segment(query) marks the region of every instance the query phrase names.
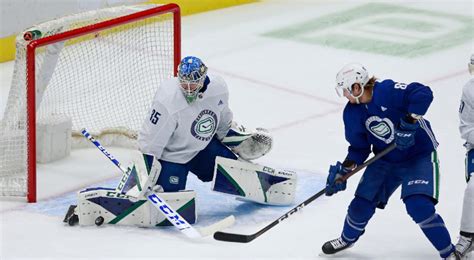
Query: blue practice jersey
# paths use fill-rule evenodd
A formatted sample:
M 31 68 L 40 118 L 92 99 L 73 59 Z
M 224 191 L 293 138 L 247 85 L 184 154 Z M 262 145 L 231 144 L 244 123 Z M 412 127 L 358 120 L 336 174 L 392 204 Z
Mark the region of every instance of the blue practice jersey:
M 383 80 L 385 81 L 375 83 L 372 100 L 366 104 L 354 104 L 348 103 L 344 109 L 343 116 L 345 127 L 345 136 L 350 145 L 346 159 L 353 160 L 359 165 L 363 163 L 372 150 L 376 154 L 384 149 L 392 143 L 395 137 L 394 131 L 400 120 L 408 114 L 424 115 L 433 100 L 432 92 L 430 88 L 419 83 L 412 83 L 408 84 L 401 83 L 397 83 L 391 80 Z M 415 144 L 406 150 L 402 150 L 396 149 L 383 157 L 383 160 L 395 163 L 402 162 L 428 154 L 436 148 L 438 144 L 433 133 L 429 122 L 423 118 L 418 121 L 420 126 L 417 130 L 415 137 Z

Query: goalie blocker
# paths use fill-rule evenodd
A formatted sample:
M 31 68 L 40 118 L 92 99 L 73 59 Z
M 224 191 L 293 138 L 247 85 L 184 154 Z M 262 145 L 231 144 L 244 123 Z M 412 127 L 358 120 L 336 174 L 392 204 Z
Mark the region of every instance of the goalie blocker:
M 221 157 L 217 157 L 214 171 L 214 178 L 212 184 L 212 190 L 218 192 L 234 195 L 239 199 L 243 200 L 272 205 L 289 205 L 294 203 L 297 178 L 297 174 L 291 171 L 277 169 L 248 162 L 229 159 Z

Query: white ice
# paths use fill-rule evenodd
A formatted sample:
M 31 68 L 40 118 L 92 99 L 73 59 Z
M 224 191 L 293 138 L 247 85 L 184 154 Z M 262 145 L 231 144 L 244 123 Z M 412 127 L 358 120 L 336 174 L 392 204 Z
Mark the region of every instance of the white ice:
M 246 234 L 255 232 L 323 188 L 328 165 L 344 158 L 347 147 L 345 140 L 341 115 L 345 100 L 338 98 L 333 88 L 335 74 L 344 63 L 356 61 L 364 64 L 373 75 L 402 82 L 418 81 L 429 85 L 436 96 L 426 117 L 431 122 L 437 138 L 441 145 L 438 150 L 441 163 L 441 193 L 437 211 L 444 218 L 454 243 L 458 236 L 463 192 L 465 187 L 464 172 L 464 149 L 458 131 L 458 105 L 462 86 L 470 77 L 466 70 L 468 58 L 474 50 L 472 41 L 413 58 L 399 57 L 333 48 L 294 41 L 263 37 L 263 33 L 362 5 L 366 1 L 350 1 L 270 0 L 186 17 L 182 19 L 182 54 L 200 56 L 212 71 L 223 76 L 229 85 L 231 96 L 231 106 L 238 121 L 249 125 L 268 127 L 274 135 L 275 146 L 272 152 L 257 162 L 299 171 L 300 175 L 296 203 L 289 207 L 265 207 L 236 201 L 209 191 L 209 184 L 203 184 L 190 174 L 188 188 L 197 190 L 198 196 L 199 226 L 207 225 L 232 213 L 237 217 L 236 225 L 226 231 Z M 385 210 L 378 210 L 368 226 L 364 235 L 353 248 L 331 257 L 323 256 L 320 248 L 323 243 L 340 235 L 347 207 L 353 195 L 361 173 L 350 179 L 347 190 L 330 197 L 321 197 L 249 244 L 222 243 L 210 237 L 200 240 L 189 240 L 172 227 L 151 229 L 115 226 L 91 227 L 70 227 L 61 222 L 68 205 L 75 203 L 74 192 L 89 186 L 113 186 L 117 179 L 118 170 L 92 147 L 74 151 L 69 158 L 54 163 L 38 166 L 38 204 L 26 204 L 23 199 L 0 199 L 0 259 L 36 258 L 55 259 L 115 259 L 119 258 L 140 259 L 323 259 L 327 258 L 348 259 L 436 259 L 440 256 L 406 213 L 398 189 Z M 396 5 L 473 17 L 473 3 L 469 1 L 398 1 Z M 3 113 L 11 78 L 13 63 L 0 64 L 0 118 Z M 130 152 L 124 149 L 109 148 L 120 161 L 127 162 Z

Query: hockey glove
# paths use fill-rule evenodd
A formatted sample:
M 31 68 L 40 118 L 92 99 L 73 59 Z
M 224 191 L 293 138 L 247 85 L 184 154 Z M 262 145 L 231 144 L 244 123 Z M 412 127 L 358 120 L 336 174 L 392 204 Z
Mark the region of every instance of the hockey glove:
M 263 128 L 249 129 L 233 121 L 229 130 L 225 137 L 220 141 L 227 146 L 235 153 L 241 158 L 245 160 L 251 160 L 259 158 L 265 155 L 272 149 L 273 139 L 269 131 Z
M 336 193 L 340 191 L 345 190 L 346 188 L 347 181 L 340 182 L 336 182 L 338 179 L 350 172 L 350 169 L 343 167 L 342 163 L 338 161 L 335 165 L 331 165 L 329 169 L 329 173 L 327 179 L 326 187 L 325 192 L 326 196 L 331 196 Z
M 466 182 L 469 182 L 470 178 L 474 175 L 474 149 L 470 149 L 467 153 L 466 156 Z
M 415 137 L 416 131 L 419 127 L 419 123 L 418 122 L 412 123 L 407 122 L 403 117 L 395 130 L 395 142 L 397 146 L 397 148 L 401 150 L 405 150 L 414 145 L 415 143 Z

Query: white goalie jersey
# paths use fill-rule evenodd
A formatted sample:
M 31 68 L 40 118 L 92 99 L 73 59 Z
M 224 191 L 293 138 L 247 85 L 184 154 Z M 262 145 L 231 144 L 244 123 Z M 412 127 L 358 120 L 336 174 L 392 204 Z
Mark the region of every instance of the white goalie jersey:
M 466 145 L 468 149 L 474 149 L 474 78 L 467 82 L 463 89 L 459 111 L 460 119 L 460 125 L 459 130 L 460 128 L 461 137 L 466 141 Z
M 199 94 L 199 98 L 194 103 L 188 104 L 181 90 L 179 80 L 175 78 L 164 81 L 156 93 L 152 105 L 140 131 L 138 138 L 138 142 L 139 148 L 142 153 L 153 155 L 158 159 L 176 163 L 186 163 L 189 161 L 209 144 L 215 134 L 220 140 L 226 135 L 230 127 L 233 117 L 233 115 L 228 105 L 229 96 L 227 86 L 225 82 L 221 77 L 214 75 L 209 75 L 210 82 L 204 92 Z

